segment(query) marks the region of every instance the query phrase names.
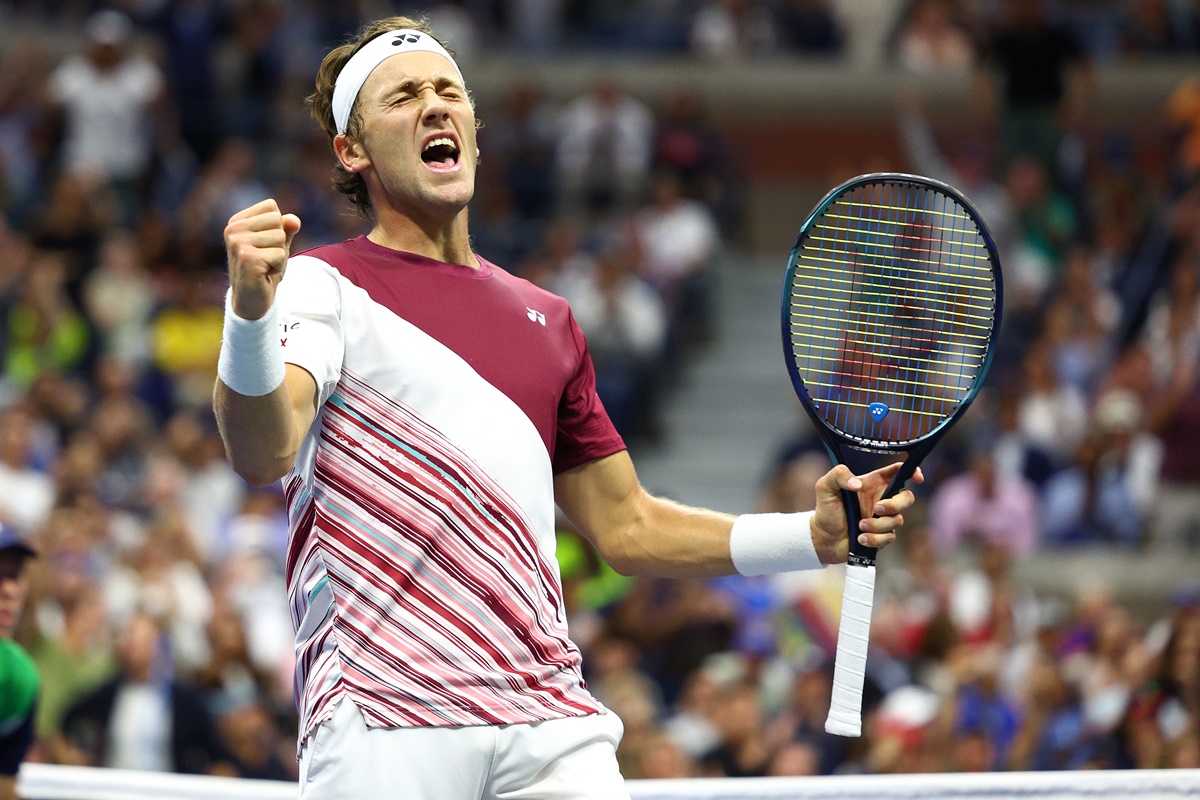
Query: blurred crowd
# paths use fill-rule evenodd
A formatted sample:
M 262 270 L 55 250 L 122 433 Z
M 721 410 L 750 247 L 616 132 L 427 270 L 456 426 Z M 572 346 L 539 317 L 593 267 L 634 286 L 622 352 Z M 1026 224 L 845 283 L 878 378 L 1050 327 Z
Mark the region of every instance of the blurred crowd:
M 931 489 L 880 579 L 863 740 L 824 735 L 841 579 L 838 573 L 702 582 L 620 578 L 566 529 L 559 550 L 576 636 L 595 692 L 625 719 L 622 765 L 629 778 L 1094 767 L 1200 767 L 1200 591 L 1184 585 L 1158 618 L 1135 617 L 1102 585 L 1066 598 L 1032 597 L 1012 581 L 1013 563 L 1045 549 L 1097 543 L 1130 554 L 1161 546 L 1195 559 L 1200 533 L 1200 82 L 1183 82 L 1150 128 L 1169 157 L 1148 169 L 1136 141 L 1085 127 L 1096 62 L 1196 52 L 1199 16 L 1192 2 L 1039 2 L 819 0 L 461 0 L 423 9 L 469 63 L 497 52 L 551 58 L 564 52 L 664 52 L 697 59 L 853 58 L 868 51 L 916 76 L 960 72 L 976 80 L 982 125 L 964 135 L 940 128 L 915 94 L 901 98 L 893 132 L 907 153 L 902 168 L 955 183 L 979 204 L 1006 259 L 1006 318 L 988 392 L 927 467 Z M 332 157 L 301 103 L 324 49 L 391 5 L 382 2 L 129 0 L 7 0 L 0 17 L 24 33 L 3 47 L 0 68 L 0 519 L 38 544 L 32 599 L 19 636 L 43 672 L 36 757 L 44 761 L 275 778 L 295 777 L 291 624 L 282 580 L 287 527 L 278 488 L 250 490 L 227 466 L 210 410 L 225 287 L 222 230 L 230 214 L 269 195 L 304 221 L 298 248 L 362 234 L 368 227 L 329 186 Z M 677 88 L 649 98 L 600 73 L 586 91 L 564 99 L 529 81 L 477 99 L 482 160 L 471 226 L 479 254 L 567 298 L 588 337 L 601 395 L 619 429 L 635 447 L 663 442 L 659 412 L 695 354 L 717 335 L 715 265 L 743 230 L 748 174 L 700 92 Z M 781 451 L 763 482 L 760 511 L 811 508 L 813 482 L 829 462 L 803 434 Z M 976 555 L 952 570 L 939 555 L 952 551 Z

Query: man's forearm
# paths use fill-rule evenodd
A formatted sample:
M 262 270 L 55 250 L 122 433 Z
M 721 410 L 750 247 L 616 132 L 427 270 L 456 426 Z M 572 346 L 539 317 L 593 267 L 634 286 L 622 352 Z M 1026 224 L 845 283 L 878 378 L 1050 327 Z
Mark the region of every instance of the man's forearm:
M 269 394 L 254 397 L 237 394 L 218 379 L 214 392 L 214 409 L 218 426 L 230 463 L 238 474 L 253 486 L 262 486 L 280 479 L 293 465 L 300 442 L 295 429 L 289 390 L 286 382 Z
M 645 574 L 677 578 L 714 577 L 736 573 L 730 552 L 730 533 L 735 519 L 732 515 L 685 506 L 670 500 L 646 494 L 639 504 L 638 514 L 611 540 L 614 546 L 602 554 L 614 569 L 625 574 Z

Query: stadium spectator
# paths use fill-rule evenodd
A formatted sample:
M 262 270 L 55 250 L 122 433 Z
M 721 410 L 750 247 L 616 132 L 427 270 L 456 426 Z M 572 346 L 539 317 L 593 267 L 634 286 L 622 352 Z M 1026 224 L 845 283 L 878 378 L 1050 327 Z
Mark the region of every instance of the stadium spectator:
M 59 550 L 50 569 L 54 578 L 60 579 L 56 597 L 44 596 L 38 599 L 36 633 L 30 643 L 29 651 L 44 679 L 39 701 L 37 730 L 51 760 L 60 761 L 62 722 L 67 709 L 80 697 L 109 679 L 116 669 L 107 613 L 102 597 L 90 577 L 81 579 L 74 590 L 65 590 L 61 583 L 68 583 L 75 568 L 63 562 L 71 556 L 64 550 Z
M 615 78 L 603 75 L 593 85 L 590 91 L 570 101 L 563 109 L 559 119 L 560 130 L 556 153 L 556 162 L 560 191 L 560 207 L 565 213 L 593 218 L 632 207 L 642 191 L 650 169 L 653 154 L 654 120 L 650 110 L 640 101 L 625 92 Z
M 1034 345 L 1023 361 L 1023 384 L 1024 394 L 1020 401 L 1018 415 L 1020 428 L 1028 443 L 1044 450 L 1062 465 L 1073 457 L 1086 432 L 1088 424 L 1087 396 L 1078 388 L 1060 381 L 1055 370 L 1048 347 Z
M 89 326 L 66 292 L 68 265 L 64 255 L 39 250 L 34 256 L 20 295 L 8 308 L 4 326 L 7 337 L 5 365 L 7 379 L 18 387 L 27 388 L 44 375 L 70 371 L 81 366 L 88 353 L 90 338 Z
M 659 292 L 635 274 L 637 253 L 625 236 L 613 235 L 597 257 L 593 269 L 563 275 L 554 287 L 570 304 L 576 320 L 588 338 L 588 346 L 595 366 L 597 391 L 617 430 L 625 437 L 652 436 L 659 425 L 654 415 L 658 402 L 655 395 L 663 388 L 659 379 L 667 341 L 669 316 Z
M 204 579 L 184 521 L 175 510 L 163 510 L 145 528 L 142 541 L 134 546 L 124 563 L 115 564 L 108 569 L 103 585 L 106 606 L 118 627 L 140 614 L 152 615 L 154 623 L 169 635 L 172 663 L 190 671 L 197 669 L 208 653 L 206 630 L 213 608 L 212 592 Z
M 756 0 L 707 0 L 695 14 L 689 34 L 691 51 L 699 57 L 719 61 L 732 61 L 769 56 L 776 50 L 779 37 L 776 22 L 766 4 Z
M 216 722 L 223 741 L 230 753 L 234 774 L 247 779 L 295 782 L 298 776 L 295 761 L 293 757 L 290 737 L 283 736 L 268 709 L 260 702 L 251 702 L 225 711 L 218 716 Z
M 720 234 L 711 211 L 701 203 L 684 196 L 679 176 L 670 170 L 664 168 L 653 171 L 650 188 L 650 202 L 639 210 L 633 217 L 634 242 L 640 258 L 639 273 L 662 293 L 672 324 L 672 350 L 681 354 L 688 345 L 704 342 L 712 337 L 714 325 L 712 267 L 720 245 Z
M 216 151 L 224 134 L 221 116 L 218 108 L 219 94 L 218 79 L 219 55 L 224 47 L 223 36 L 228 24 L 227 7 L 220 4 L 185 3 L 167 3 L 151 22 L 163 44 L 164 76 L 172 113 L 177 116 L 180 137 L 199 163 L 206 163 Z
M 918 0 L 909 6 L 896 37 L 896 52 L 900 65 L 918 74 L 955 73 L 967 74 L 975 65 L 975 45 L 957 18 L 957 3 L 952 0 Z
M 710 208 L 725 236 L 736 234 L 744 202 L 741 169 L 735 156 L 714 124 L 698 93 L 691 89 L 675 89 L 667 92 L 659 101 L 659 116 L 654 143 L 654 170 L 665 169 L 678 176 L 683 196 L 701 202 Z
M 141 611 L 130 616 L 120 630 L 117 647 L 121 674 L 76 701 L 66 713 L 63 726 L 72 763 L 151 771 L 173 771 L 189 773 L 232 773 L 228 752 L 217 736 L 214 722 L 196 688 L 174 676 L 164 632 L 153 617 Z
M 284 84 L 286 63 L 285 7 L 269 0 L 248 0 L 230 6 L 229 36 L 218 51 L 217 80 L 222 101 L 218 107 L 223 134 L 264 144 L 273 134 L 278 95 Z
M 785 0 L 775 8 L 781 45 L 781 49 L 808 54 L 834 55 L 841 50 L 843 43 L 843 32 L 828 0 Z
M 1035 659 L 1027 678 L 1027 687 L 1022 698 L 1021 721 L 1010 751 L 1007 767 L 1014 770 L 1078 769 L 1087 764 L 1086 731 L 1077 692 L 1062 673 L 1060 664 L 1051 656 L 1045 655 Z
M 1052 175 L 1059 175 L 1060 153 L 1064 130 L 1073 130 L 1090 102 L 1094 80 L 1093 68 L 1085 51 L 1071 31 L 1051 20 L 1042 0 L 1015 0 L 1004 5 L 1004 20 L 989 42 L 987 64 L 998 87 L 1000 134 L 1005 157 L 1010 159 L 1019 153 L 1028 153 Z
M 1068 197 L 1055 188 L 1051 175 L 1031 153 L 1014 154 L 1005 175 L 1004 184 L 1014 221 L 1014 239 L 1006 257 L 1008 273 L 1017 292 L 1027 292 L 1040 299 L 1055 280 L 1071 244 L 1080 230 L 1077 215 Z
M 109 233 L 101 244 L 97 266 L 87 274 L 82 286 L 82 305 L 97 334 L 97 350 L 134 369 L 141 370 L 149 360 L 148 329 L 154 303 L 152 279 L 144 264 L 139 244 L 131 231 L 119 229 Z
M 1113 389 L 1100 396 L 1093 414 L 1093 424 L 1076 452 L 1075 465 L 1051 478 L 1045 489 L 1043 522 L 1046 539 L 1060 545 L 1105 542 L 1135 548 L 1144 542 L 1146 516 L 1156 495 L 1162 455 L 1162 443 L 1144 430 L 1144 409 L 1136 394 L 1127 390 Z
M 213 300 L 215 277 L 209 273 L 195 278 L 184 275 L 171 277 L 168 299 L 151 320 L 150 329 L 154 367 L 167 378 L 172 390 L 171 399 L 174 408 L 203 408 L 210 400 L 211 388 L 215 378 L 222 320 L 222 308 Z
M 1141 0 L 1122 4 L 1125 15 L 1122 26 L 1121 49 L 1124 55 L 1133 57 L 1142 56 L 1160 56 L 1184 51 L 1193 43 L 1191 33 L 1179 22 L 1180 12 L 1167 0 Z
M 529 81 L 517 83 L 505 92 L 499 108 L 486 115 L 487 123 L 480 133 L 480 150 L 487 153 L 481 164 L 481 172 L 503 183 L 507 188 L 518 214 L 524 219 L 549 220 L 555 213 L 557 200 L 556 195 L 555 154 L 559 135 L 558 121 L 541 85 Z M 482 192 L 493 191 L 486 180 L 480 188 Z
M 217 149 L 212 159 L 198 175 L 191 191 L 184 200 L 180 213 L 181 222 L 195 227 L 198 234 L 208 241 L 219 237 L 227 218 L 247 204 L 250 199 L 267 193 L 268 189 L 256 172 L 258 156 L 250 139 L 227 138 Z
M 1098 390 L 1113 357 L 1114 340 L 1120 317 L 1120 303 L 1114 293 L 1107 288 L 1095 271 L 1095 261 L 1088 247 L 1079 246 L 1071 249 L 1043 313 L 1043 340 L 1052 353 L 1051 357 L 1058 380 L 1089 394 Z
M 119 198 L 123 222 L 132 223 L 144 200 L 142 181 L 146 176 L 154 153 L 152 112 L 164 96 L 164 77 L 155 63 L 133 50 L 133 24 L 122 11 L 104 9 L 95 13 L 87 22 L 88 47 L 85 53 L 71 55 L 56 68 L 49 83 L 49 99 L 63 112 L 65 129 L 62 156 L 63 165 L 68 174 L 82 179 L 97 180 L 111 187 Z
M 933 545 L 940 552 L 950 552 L 973 539 L 978 539 L 980 544 L 992 544 L 1003 548 L 1016 557 L 1029 557 L 1037 549 L 1039 541 L 1039 506 L 1035 489 L 1019 474 L 997 472 L 994 455 L 989 451 L 980 450 L 972 454 L 969 472 L 946 479 L 935 491 L 930 504 L 930 523 Z
M 6 208 L 14 220 L 22 218 L 35 198 L 38 184 L 43 178 L 50 155 L 48 151 L 44 110 L 40 95 L 41 85 L 49 55 L 40 37 L 30 36 L 12 44 L 0 58 L 0 208 Z
M 13 406 L 5 410 L 0 418 L 0 518 L 4 525 L 23 533 L 32 533 L 44 522 L 50 512 L 55 496 L 54 483 L 45 472 L 35 466 L 33 416 L 22 406 Z
M 771 761 L 772 751 L 766 737 L 766 728 L 763 710 L 758 700 L 756 686 L 750 683 L 736 685 L 725 691 L 719 705 L 715 721 L 721 737 L 719 746 L 704 759 L 719 769 L 719 774 L 728 777 L 761 777 L 766 775 Z

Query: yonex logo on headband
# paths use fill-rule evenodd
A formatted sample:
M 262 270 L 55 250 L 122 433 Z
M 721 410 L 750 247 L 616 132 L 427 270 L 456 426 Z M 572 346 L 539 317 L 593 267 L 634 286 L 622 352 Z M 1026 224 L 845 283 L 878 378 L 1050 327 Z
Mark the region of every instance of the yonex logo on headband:
M 412 29 L 401 29 L 380 34 L 362 47 L 352 56 L 336 78 L 332 101 L 332 111 L 338 133 L 345 133 L 354 104 L 363 85 L 375 68 L 384 60 L 394 55 L 409 52 L 430 52 L 443 56 L 452 64 L 461 83 L 463 77 L 451 54 L 432 36 Z

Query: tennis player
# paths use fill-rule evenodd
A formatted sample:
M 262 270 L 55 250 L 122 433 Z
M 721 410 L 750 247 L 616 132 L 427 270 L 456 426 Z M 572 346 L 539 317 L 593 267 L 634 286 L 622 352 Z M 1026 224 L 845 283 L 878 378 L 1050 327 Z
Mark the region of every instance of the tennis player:
M 569 638 L 554 550 L 555 502 L 607 560 L 621 572 L 694 577 L 807 569 L 846 560 L 848 541 L 840 489 L 855 491 L 880 518 L 867 521 L 861 535 L 874 547 L 890 543 L 913 494 L 875 504 L 895 466 L 857 478 L 841 467 L 820 478 L 814 513 L 728 516 L 650 496 L 639 484 L 624 445 L 597 399 L 587 345 L 565 302 L 472 253 L 467 223 L 479 156 L 472 102 L 454 58 L 422 24 L 397 16 L 375 23 L 323 59 L 309 104 L 336 154 L 335 183 L 374 224 L 367 236 L 290 255 L 301 221 L 267 199 L 232 216 L 225 231 L 231 285 L 214 403 L 228 455 L 237 471 L 254 485 L 283 479 L 291 528 L 286 570 L 294 620 L 302 798 L 627 798 L 615 757 L 622 723 L 589 694 L 581 675 L 579 651 Z
M 17 797 L 15 787 L 17 773 L 34 740 L 34 721 L 39 683 L 38 673 L 32 659 L 12 638 L 21 616 L 28 591 L 26 564 L 37 553 L 9 528 L 0 526 L 0 800 L 13 800 Z

